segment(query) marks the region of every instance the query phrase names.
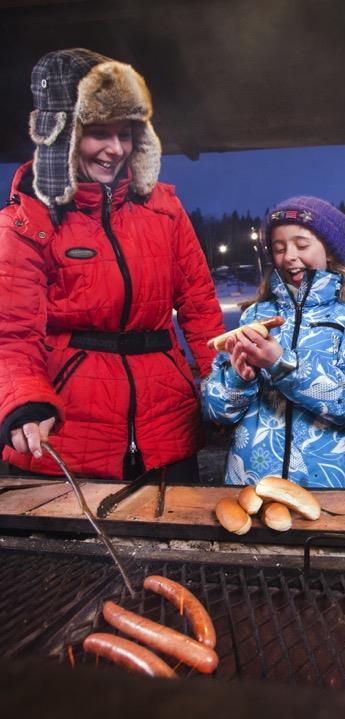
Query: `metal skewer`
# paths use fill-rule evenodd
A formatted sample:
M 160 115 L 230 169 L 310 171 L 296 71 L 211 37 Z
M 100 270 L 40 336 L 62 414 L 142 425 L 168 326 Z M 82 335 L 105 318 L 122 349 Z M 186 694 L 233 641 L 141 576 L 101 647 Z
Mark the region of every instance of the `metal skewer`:
M 78 481 L 70 471 L 58 453 L 52 448 L 48 442 L 42 441 L 41 443 L 41 447 L 48 452 L 60 467 L 71 485 L 81 508 L 100 538 L 105 545 L 121 574 L 125 584 L 125 585 L 133 599 L 135 595 L 135 592 L 131 584 L 128 576 L 117 553 L 114 548 L 109 538 L 100 526 L 94 515 L 87 504 L 79 485 Z
M 163 466 L 161 470 L 161 475 L 159 488 L 158 499 L 155 515 L 156 518 L 160 517 L 163 515 L 165 504 L 166 482 L 166 466 Z

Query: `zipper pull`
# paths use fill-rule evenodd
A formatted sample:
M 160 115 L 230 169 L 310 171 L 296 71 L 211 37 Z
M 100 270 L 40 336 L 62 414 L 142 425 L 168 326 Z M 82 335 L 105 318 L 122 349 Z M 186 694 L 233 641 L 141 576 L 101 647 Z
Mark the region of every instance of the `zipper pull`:
M 136 445 L 133 439 L 132 442 L 130 444 L 129 450 L 131 454 L 133 454 L 137 452 L 138 450 Z
M 133 468 L 136 464 L 138 452 L 138 449 L 134 441 L 135 440 L 132 440 L 129 447 L 129 451 L 130 459 L 129 457 L 130 464 Z

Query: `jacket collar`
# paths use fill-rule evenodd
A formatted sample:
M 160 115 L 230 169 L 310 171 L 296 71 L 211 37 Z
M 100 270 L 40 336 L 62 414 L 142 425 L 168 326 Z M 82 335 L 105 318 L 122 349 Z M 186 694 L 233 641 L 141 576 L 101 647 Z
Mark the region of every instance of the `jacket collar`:
M 103 185 L 97 182 L 80 182 L 76 193 L 74 197 L 74 202 L 77 209 L 84 210 L 87 208 L 90 212 L 101 210 L 105 195 Z M 117 209 L 119 207 L 126 201 L 128 195 L 131 179 L 129 172 L 126 177 L 121 178 L 112 189 L 112 200 L 111 204 L 113 209 Z
M 112 194 L 112 208 L 117 209 L 128 199 L 157 213 L 167 215 L 173 219 L 177 217 L 181 211 L 181 205 L 175 194 L 175 189 L 173 185 L 158 182 L 148 197 L 140 197 L 135 194 L 131 186 L 132 179 L 130 169 L 128 169 L 127 175 L 120 178 Z M 11 196 L 18 195 L 23 210 L 31 213 L 32 218 L 38 219 L 39 223 L 44 220 L 49 226 L 53 230 L 48 208 L 36 198 L 32 185 L 33 176 L 31 160 L 17 169 L 12 182 Z M 101 214 L 102 204 L 104 196 L 102 185 L 98 183 L 81 182 L 70 209 L 79 209 L 87 214 Z
M 338 274 L 319 270 L 315 270 L 314 274 L 308 294 L 304 303 L 304 307 L 311 307 L 323 304 L 327 304 L 336 299 L 339 295 L 342 284 L 342 276 Z M 276 269 L 273 272 L 271 280 L 271 287 L 272 293 L 279 304 L 285 305 L 288 304 L 292 306 L 294 304 L 287 286 L 284 282 Z M 297 304 L 301 302 L 308 289 L 308 273 L 306 273 L 300 287 L 298 294 L 295 300 Z

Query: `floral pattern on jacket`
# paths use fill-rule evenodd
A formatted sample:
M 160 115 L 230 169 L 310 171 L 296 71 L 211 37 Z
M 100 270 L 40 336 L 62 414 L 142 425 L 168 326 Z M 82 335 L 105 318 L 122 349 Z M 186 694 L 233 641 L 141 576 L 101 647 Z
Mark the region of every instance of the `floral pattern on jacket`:
M 213 370 L 203 388 L 204 411 L 208 419 L 235 426 L 227 461 L 225 483 L 230 484 L 255 484 L 266 474 L 282 476 L 285 452 L 289 453 L 288 478 L 306 487 L 345 488 L 345 303 L 338 299 L 342 276 L 333 273 L 316 271 L 310 285 L 305 277 L 295 303 L 304 305 L 299 325 L 296 306 L 278 272 L 274 270 L 271 283 L 272 299 L 252 305 L 242 315 L 241 324 L 279 314 L 285 318 L 284 325 L 271 331 L 284 349 L 290 353 L 297 320 L 299 328 L 294 354 L 297 360 L 297 368 L 283 376 L 275 378 L 273 370 L 260 370 L 256 378 L 249 382 L 242 379 L 231 366 L 227 353 L 219 353 L 213 364 Z M 286 421 L 287 406 L 292 408 L 291 424 Z

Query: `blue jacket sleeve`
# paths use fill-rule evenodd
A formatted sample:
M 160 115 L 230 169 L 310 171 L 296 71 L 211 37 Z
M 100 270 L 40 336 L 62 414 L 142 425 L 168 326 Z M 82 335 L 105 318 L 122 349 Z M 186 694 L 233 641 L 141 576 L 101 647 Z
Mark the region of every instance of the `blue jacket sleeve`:
M 224 424 L 232 425 L 238 422 L 246 412 L 248 408 L 257 398 L 260 388 L 260 382 L 257 378 L 251 381 L 244 381 L 231 366 L 228 353 L 222 352 L 217 355 L 212 366 L 213 370 L 206 381 L 202 383 L 202 400 L 204 417 L 208 420 L 217 421 Z M 240 325 L 250 322 L 254 319 L 255 313 L 254 305 L 242 314 Z

